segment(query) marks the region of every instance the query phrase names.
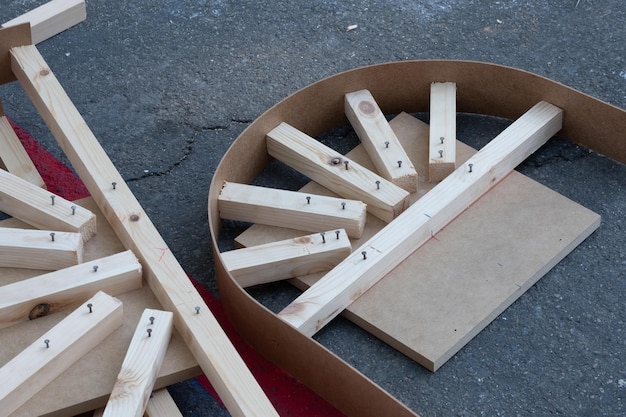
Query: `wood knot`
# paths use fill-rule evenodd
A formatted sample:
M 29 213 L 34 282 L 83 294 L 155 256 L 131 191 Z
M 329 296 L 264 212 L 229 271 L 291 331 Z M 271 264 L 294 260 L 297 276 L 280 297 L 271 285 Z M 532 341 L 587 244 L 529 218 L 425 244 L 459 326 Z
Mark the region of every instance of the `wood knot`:
M 50 70 L 47 68 L 45 68 L 43 69 L 39 72 L 40 77 L 41 76 L 46 76 L 50 74 Z
M 137 222 L 139 220 L 140 216 L 136 214 L 132 214 L 129 218 L 130 221 L 133 222 Z
M 342 163 L 342 158 L 340 157 L 334 157 L 330 159 L 328 163 L 333 166 L 338 165 Z
M 37 305 L 30 311 L 29 316 L 29 320 L 33 320 L 40 317 L 47 316 L 50 312 L 50 304 L 46 303 L 42 303 Z
M 301 236 L 303 237 L 294 238 L 294 242 L 298 244 L 304 244 L 304 245 L 312 243 L 312 238 L 309 236 Z
M 367 100 L 362 100 L 364 101 L 359 102 L 358 107 L 360 111 L 364 114 L 370 115 L 371 114 L 375 112 L 376 108 L 372 102 Z

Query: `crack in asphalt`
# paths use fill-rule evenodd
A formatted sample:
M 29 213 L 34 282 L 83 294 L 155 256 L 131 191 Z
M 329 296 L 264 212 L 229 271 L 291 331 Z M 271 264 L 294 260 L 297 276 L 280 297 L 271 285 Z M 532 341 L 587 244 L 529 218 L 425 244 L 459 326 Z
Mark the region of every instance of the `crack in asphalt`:
M 152 177 L 157 177 L 166 176 L 170 174 L 184 162 L 193 153 L 196 140 L 199 133 L 210 131 L 218 131 L 227 130 L 231 128 L 233 124 L 248 124 L 252 123 L 252 120 L 244 119 L 238 119 L 232 116 L 230 123 L 227 125 L 199 126 L 194 124 L 186 123 L 195 133 L 192 137 L 188 139 L 182 155 L 178 160 L 171 164 L 167 169 L 159 171 L 154 171 L 146 172 L 142 175 L 125 179 L 126 183 L 141 181 L 141 180 Z

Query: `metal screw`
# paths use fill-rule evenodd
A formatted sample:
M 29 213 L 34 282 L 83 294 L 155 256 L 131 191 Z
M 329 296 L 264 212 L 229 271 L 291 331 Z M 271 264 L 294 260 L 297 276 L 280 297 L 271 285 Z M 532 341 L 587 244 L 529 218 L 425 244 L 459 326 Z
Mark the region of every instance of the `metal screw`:
M 388 148 L 389 146 L 389 141 L 385 141 L 385 147 Z
M 151 337 L 152 329 L 148 328 L 147 331 L 148 337 Z
M 46 348 L 49 348 L 49 343 L 50 343 L 49 339 L 45 339 L 44 342 L 46 346 Z
M 87 306 L 89 310 L 89 313 L 92 313 L 92 309 L 93 305 L 92 303 L 88 303 Z
M 74 206 L 71 206 L 72 214 L 73 215 L 75 215 L 76 209 L 78 207 Z
M 380 182 L 381 181 L 377 180 L 376 181 L 377 190 L 381 189 L 380 188 Z
M 98 270 L 98 265 L 94 265 L 92 268 L 93 272 L 97 272 Z
M 344 161 L 345 169 L 348 170 L 349 161 L 347 160 Z
M 344 202 L 342 202 L 341 205 L 342 205 L 342 209 L 345 210 L 346 203 Z
M 155 317 L 151 317 L 153 316 L 149 317 L 150 323 L 152 326 L 154 323 Z
M 306 197 L 307 203 L 308 204 L 310 204 L 311 197 L 309 196 Z
M 444 137 L 440 137 L 441 144 L 445 143 L 444 142 Z
M 439 157 L 442 158 L 443 156 L 443 150 L 439 150 L 438 153 L 439 153 Z
M 51 205 L 55 205 L 55 197 L 56 197 L 55 195 L 51 195 L 50 197 L 51 201 Z
M 325 232 L 321 232 L 320 234 L 322 238 L 322 242 L 325 244 L 326 243 L 325 236 Z
M 366 253 L 367 255 L 366 251 L 362 251 L 361 253 L 363 257 L 363 261 L 364 260 L 368 259 L 366 257 Z
M 473 164 L 471 163 L 468 164 L 469 168 L 469 172 L 471 173 L 472 172 Z
M 402 162 L 403 161 L 398 161 L 398 167 L 401 168 Z
M 116 188 L 117 183 L 116 182 L 112 182 L 112 187 L 114 191 Z
M 196 314 L 199 314 L 200 312 L 200 307 L 198 306 L 195 307 Z
M 335 232 L 337 240 L 339 240 L 340 231 L 338 230 L 336 231 Z
M 51 239 L 51 241 L 54 242 L 55 240 L 55 233 L 53 232 L 50 233 Z

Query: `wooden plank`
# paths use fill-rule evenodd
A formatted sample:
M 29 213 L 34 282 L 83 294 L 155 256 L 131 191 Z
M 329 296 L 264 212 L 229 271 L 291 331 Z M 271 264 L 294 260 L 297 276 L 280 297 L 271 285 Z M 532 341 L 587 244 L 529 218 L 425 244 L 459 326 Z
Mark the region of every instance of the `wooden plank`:
M 31 27 L 32 43 L 37 44 L 85 20 L 86 18 L 86 8 L 84 0 L 53 0 L 36 8 L 1 25 L 1 27 L 9 27 L 24 23 L 29 23 Z
M 7 118 L 3 115 L 0 107 L 0 160 L 7 171 L 41 188 L 47 188 L 41 176 L 37 170 L 11 126 Z
M 0 267 L 6 267 L 48 270 L 56 270 L 66 268 L 81 263 L 83 259 L 83 242 L 82 237 L 79 233 L 8 228 L 0 228 Z
M 385 221 L 389 222 L 399 215 L 408 205 L 409 193 L 380 176 L 365 168 L 289 125 L 284 122 L 266 134 L 267 150 L 270 155 L 341 196 L 362 201 L 367 204 L 367 211 Z
M 0 170 L 0 210 L 33 226 L 40 229 L 80 233 L 85 242 L 96 234 L 96 218 L 90 211 L 80 207 L 76 204 L 39 187 L 3 170 Z
M 232 415 L 278 415 L 233 346 L 150 220 L 63 89 L 39 52 L 33 45 L 11 49 L 13 71 L 85 184 L 124 246 L 135 253 L 142 264 L 145 279 L 164 309 L 174 312 L 174 324 L 187 345 Z
M 307 335 L 313 335 L 346 307 L 416 250 L 493 186 L 509 174 L 512 169 L 559 131 L 562 125 L 562 111 L 549 103 L 540 102 L 523 115 L 469 160 L 467 166 L 460 167 L 400 216 L 368 241 L 279 313 L 280 317 Z
M 417 192 L 419 179 L 418 174 L 410 159 L 386 119 L 371 93 L 367 89 L 345 94 L 345 113 L 380 175 L 400 187 L 411 193 Z
M 173 324 L 173 313 L 165 311 L 150 309 L 145 309 L 138 323 L 111 394 L 103 413 L 103 417 L 126 417 L 130 416 L 139 417 L 143 416 L 159 370 L 162 364 L 171 336 Z
M 456 169 L 456 83 L 450 82 L 443 83 L 431 83 L 430 108 L 429 162 L 429 180 L 432 182 L 437 182 L 442 180 Z
M 130 250 L 121 253 L 90 261 L 80 265 L 22 280 L 6 285 L 0 286 L 0 329 L 5 327 L 51 314 L 70 306 L 78 304 L 91 297 L 99 291 L 103 291 L 113 296 L 137 289 L 142 288 L 141 266 Z
M 318 272 L 330 270 L 349 255 L 352 247 L 344 229 L 338 229 L 265 244 L 221 253 L 223 261 L 226 267 L 238 283 L 243 287 L 266 283 Z
M 0 416 L 8 416 L 32 396 L 53 380 L 72 364 L 104 339 L 122 324 L 123 316 L 122 302 L 100 291 L 53 328 L 37 339 L 27 348 L 0 369 L 0 378 L 3 382 L 0 386 Z M 93 305 L 91 309 L 87 308 L 89 304 Z
M 149 417 L 183 417 L 177 406 L 167 390 L 168 389 L 163 389 L 154 391 L 150 397 L 146 410 L 146 415 Z
M 313 232 L 342 228 L 347 232 L 350 237 L 359 238 L 365 225 L 366 213 L 366 205 L 360 201 L 343 199 L 325 196 L 305 194 L 292 191 L 225 182 L 219 197 L 220 217 L 227 219 L 278 226 Z

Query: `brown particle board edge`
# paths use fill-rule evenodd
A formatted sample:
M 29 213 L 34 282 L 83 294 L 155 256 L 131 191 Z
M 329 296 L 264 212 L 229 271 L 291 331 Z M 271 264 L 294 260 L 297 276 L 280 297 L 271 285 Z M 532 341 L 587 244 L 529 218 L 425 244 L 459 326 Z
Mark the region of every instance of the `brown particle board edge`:
M 173 312 L 175 326 L 231 414 L 235 416 L 278 415 L 236 350 L 139 203 L 136 199 L 35 46 L 30 45 L 10 49 L 12 70 L 91 194 L 125 247 L 133 251 L 142 264 L 145 279 L 164 309 Z M 200 307 L 200 314 L 196 314 L 196 307 Z
M 457 83 L 457 111 L 515 119 L 540 99 L 551 103 L 565 110 L 562 135 L 572 141 L 626 164 L 626 141 L 614 133 L 626 126 L 626 111 L 533 73 L 499 65 L 467 61 L 428 60 L 394 62 L 353 69 L 319 81 L 300 90 L 278 103 L 254 121 L 235 141 L 222 159 L 214 174 L 208 197 L 208 214 L 221 298 L 231 319 L 241 334 L 262 354 L 310 387 L 349 416 L 414 415 L 409 409 L 321 345 L 282 321 L 246 293 L 225 270 L 219 254 L 218 238 L 221 223 L 217 200 L 223 181 L 250 183 L 272 160 L 266 155 L 265 134 L 282 122 L 287 120 L 292 126 L 313 136 L 347 123 L 343 111 L 343 95 L 366 87 L 376 98 L 384 114 L 396 114 L 402 112 L 427 112 L 430 83 L 444 80 Z M 323 101 L 325 106 L 316 106 Z

